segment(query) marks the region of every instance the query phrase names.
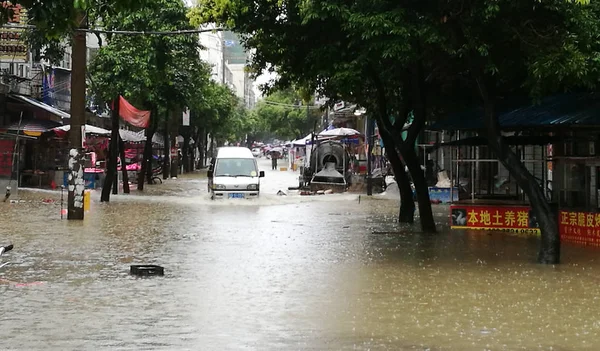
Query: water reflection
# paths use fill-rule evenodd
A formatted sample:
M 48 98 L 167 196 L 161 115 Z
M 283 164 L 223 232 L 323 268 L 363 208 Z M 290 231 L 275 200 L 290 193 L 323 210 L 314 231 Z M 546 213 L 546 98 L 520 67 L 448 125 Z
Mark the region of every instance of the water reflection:
M 265 184 L 265 197 L 257 202 L 213 202 L 204 200 L 205 183 L 203 179 L 191 178 L 168 182 L 143 194 L 116 197 L 108 204 L 95 203 L 83 222 L 60 221 L 58 203 L 42 203 L 43 198 L 60 198 L 56 193 L 21 192 L 23 203 L 1 204 L 0 217 L 5 228 L 1 237 L 12 240 L 16 249 L 7 257 L 13 263 L 0 272 L 0 278 L 14 282 L 43 284 L 21 286 L 0 282 L 3 311 L 0 317 L 0 337 L 10 350 L 132 349 L 155 350 L 289 350 L 551 350 L 592 350 L 599 342 L 600 319 L 597 250 L 565 245 L 563 256 L 565 264 L 553 268 L 534 265 L 538 240 L 507 236 L 500 233 L 447 231 L 447 208 L 436 207 L 436 217 L 443 229 L 436 235 L 415 234 L 415 226 L 394 224 L 396 202 L 363 198 L 359 204 L 355 195 L 309 197 L 273 195 L 282 184 Z M 129 264 L 154 263 L 165 266 L 165 278 L 139 279 L 128 275 Z M 271 172 L 271 180 L 284 182 L 283 176 Z

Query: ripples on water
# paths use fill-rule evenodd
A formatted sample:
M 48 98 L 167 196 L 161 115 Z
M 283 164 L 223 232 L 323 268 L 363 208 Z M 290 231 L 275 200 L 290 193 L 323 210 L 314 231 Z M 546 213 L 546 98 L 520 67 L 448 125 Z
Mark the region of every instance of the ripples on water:
M 393 201 L 370 199 L 347 194 L 309 197 L 273 195 L 280 186 L 273 186 L 255 202 L 211 202 L 205 194 L 206 183 L 196 179 L 181 179 L 148 189 L 147 194 L 114 197 L 110 204 L 100 204 L 95 193 L 93 207 L 84 222 L 60 221 L 58 204 L 43 204 L 41 198 L 60 199 L 56 193 L 21 192 L 22 203 L 0 203 L 4 229 L 0 239 L 12 240 L 16 248 L 5 257 L 13 263 L 1 271 L 0 278 L 14 282 L 43 284 L 24 286 L 0 282 L 2 309 L 0 320 L 0 350 L 74 350 L 93 349 L 142 350 L 595 350 L 600 343 L 598 251 L 565 245 L 562 266 L 545 268 L 534 264 L 538 240 L 513 237 L 495 233 L 448 231 L 446 207 L 435 207 L 442 231 L 434 236 L 417 234 L 412 226 L 399 226 L 394 220 L 397 204 Z M 128 276 L 129 264 L 156 263 L 166 268 L 165 278 L 139 279 Z

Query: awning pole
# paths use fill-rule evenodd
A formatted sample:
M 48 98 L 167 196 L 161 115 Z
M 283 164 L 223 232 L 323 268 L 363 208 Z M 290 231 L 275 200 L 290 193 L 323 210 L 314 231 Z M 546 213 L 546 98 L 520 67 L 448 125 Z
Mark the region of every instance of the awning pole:
M 471 199 L 474 203 L 475 191 L 475 163 L 471 163 L 471 181 L 470 179 L 471 187 Z M 471 147 L 471 156 L 473 156 L 475 152 L 474 147 Z
M 452 165 L 453 155 L 453 151 L 451 147 L 450 154 L 450 168 L 449 166 L 450 172 L 450 203 L 452 203 L 454 202 L 453 193 L 454 184 L 453 179 L 453 169 Z

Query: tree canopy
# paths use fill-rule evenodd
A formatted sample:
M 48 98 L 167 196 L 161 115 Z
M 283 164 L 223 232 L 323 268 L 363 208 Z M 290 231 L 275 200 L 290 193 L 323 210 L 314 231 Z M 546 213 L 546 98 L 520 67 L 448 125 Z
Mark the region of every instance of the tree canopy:
M 209 78 L 209 67 L 199 59 L 198 44 L 194 37 L 189 35 L 163 36 L 130 36 L 108 35 L 107 45 L 101 47 L 90 67 L 94 89 L 105 101 L 109 101 L 119 94 L 124 95 L 146 108 L 157 107 L 182 107 L 190 106 L 207 85 Z M 100 21 L 106 29 L 149 31 L 160 31 L 190 28 L 186 16 L 186 8 L 182 1 L 154 0 L 147 0 L 146 7 L 132 11 L 125 11 Z
M 311 131 L 314 127 L 314 122 L 321 117 L 321 111 L 313 106 L 310 106 L 307 114 L 306 102 L 302 102 L 301 94 L 292 88 L 275 91 L 258 103 L 253 114 L 257 117 L 253 125 L 254 133 L 257 139 L 261 139 L 274 137 L 286 140 L 293 140 L 303 137 Z
M 64 56 L 64 42 L 72 37 L 74 30 L 79 26 L 78 15 L 84 14 L 83 18 L 79 18 L 89 27 L 93 27 L 99 19 L 110 17 L 123 12 L 138 9 L 145 5 L 145 0 L 40 0 L 12 0 L 11 3 L 22 6 L 27 12 L 28 24 L 33 26 L 26 32 L 26 39 L 31 47 L 40 51 L 41 56 L 54 64 Z M 15 13 L 11 7 L 0 7 L 0 22 L 5 23 Z
M 193 126 L 209 131 L 217 140 L 233 142 L 243 141 L 249 131 L 248 121 L 247 120 L 248 112 L 241 101 L 229 87 L 210 81 L 204 90 L 197 92 L 196 100 L 193 102 L 192 106 L 197 113 L 192 120 Z

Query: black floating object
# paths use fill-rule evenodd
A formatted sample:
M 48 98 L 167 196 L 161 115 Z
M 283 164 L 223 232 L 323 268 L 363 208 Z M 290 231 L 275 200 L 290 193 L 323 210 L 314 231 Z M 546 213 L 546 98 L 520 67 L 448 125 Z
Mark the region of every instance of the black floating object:
M 130 268 L 130 274 L 140 276 L 164 276 L 164 268 L 160 266 L 156 265 L 131 265 Z

